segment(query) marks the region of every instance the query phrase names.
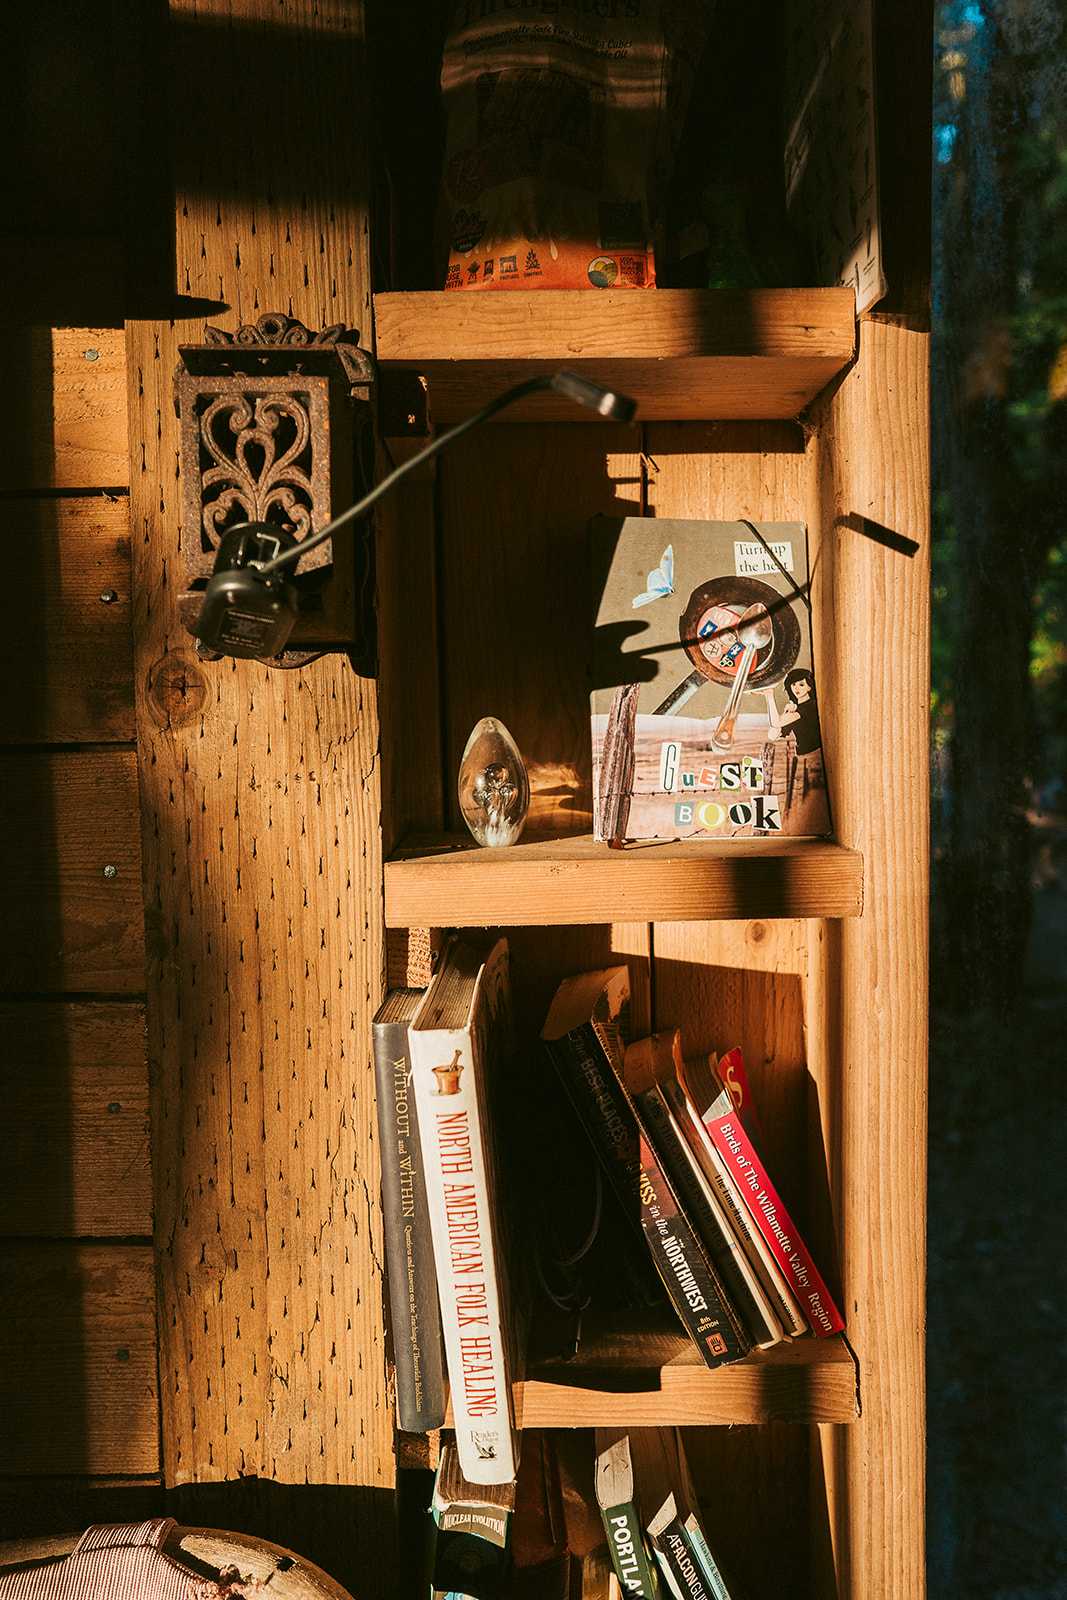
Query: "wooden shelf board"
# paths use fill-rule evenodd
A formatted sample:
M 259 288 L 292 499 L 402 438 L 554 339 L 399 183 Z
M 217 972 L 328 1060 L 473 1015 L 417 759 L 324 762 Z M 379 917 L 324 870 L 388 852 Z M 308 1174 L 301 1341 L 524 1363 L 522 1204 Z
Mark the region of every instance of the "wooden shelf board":
M 633 396 L 639 403 L 638 420 L 725 420 L 794 418 L 852 361 L 855 351 L 855 309 L 852 289 L 821 289 L 600 291 L 385 292 L 374 297 L 377 358 L 380 368 L 414 371 L 427 378 L 434 420 L 447 423 L 469 415 L 493 395 L 526 378 L 565 367 Z M 597 419 L 596 415 L 557 395 L 534 396 L 502 412 L 500 421 Z
M 819 1339 L 804 1337 L 715 1370 L 706 1369 L 686 1335 L 672 1326 L 652 1329 L 628 1328 L 587 1338 L 572 1360 L 534 1362 L 525 1379 L 515 1385 L 516 1418 L 523 1428 L 619 1426 L 659 1426 L 757 1424 L 773 1421 L 850 1423 L 859 1416 L 857 1369 L 852 1353 L 843 1338 Z
M 831 918 L 860 915 L 862 907 L 862 859 L 859 853 L 832 842 L 812 840 L 768 840 L 649 842 L 613 850 L 588 836 L 529 842 L 502 849 L 479 849 L 467 835 L 407 840 L 385 867 L 386 923 L 390 927 L 592 924 L 623 921 L 684 921 L 767 918 Z

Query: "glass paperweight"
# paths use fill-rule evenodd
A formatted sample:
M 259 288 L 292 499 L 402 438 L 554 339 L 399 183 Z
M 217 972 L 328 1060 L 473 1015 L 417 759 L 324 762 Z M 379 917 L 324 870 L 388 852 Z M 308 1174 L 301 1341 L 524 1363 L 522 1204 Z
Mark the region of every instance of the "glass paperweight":
M 491 847 L 507 846 L 516 842 L 522 833 L 529 807 L 530 794 L 528 775 L 520 753 L 506 727 L 494 717 L 485 717 L 473 728 L 466 745 L 458 773 L 458 795 L 461 812 L 468 828 L 479 845 Z

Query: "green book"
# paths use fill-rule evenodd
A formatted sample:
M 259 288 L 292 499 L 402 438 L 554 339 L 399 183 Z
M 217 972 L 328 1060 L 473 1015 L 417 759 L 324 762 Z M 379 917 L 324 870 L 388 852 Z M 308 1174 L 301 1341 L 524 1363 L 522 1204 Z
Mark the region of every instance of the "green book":
M 657 1572 L 644 1541 L 643 1524 L 635 1482 L 634 1466 L 630 1435 L 612 1430 L 597 1430 L 596 1494 L 606 1534 L 613 1567 L 624 1595 L 656 1600 L 662 1594 Z

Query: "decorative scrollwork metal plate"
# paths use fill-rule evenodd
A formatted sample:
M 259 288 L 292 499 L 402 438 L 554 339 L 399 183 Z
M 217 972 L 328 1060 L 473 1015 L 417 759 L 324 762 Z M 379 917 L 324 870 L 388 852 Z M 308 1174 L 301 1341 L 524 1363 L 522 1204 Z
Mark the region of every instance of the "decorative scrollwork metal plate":
M 219 540 L 228 528 L 246 521 L 276 522 L 302 541 L 354 500 L 368 468 L 356 449 L 371 429 L 373 362 L 340 324 L 316 333 L 284 313 L 270 312 L 232 332 L 208 326 L 202 344 L 182 346 L 175 393 L 181 419 L 181 549 L 185 583 L 178 605 L 184 624 L 194 631 L 204 585 L 212 572 Z M 299 566 L 300 617 L 294 636 L 294 657 L 304 643 L 335 649 L 350 645 L 368 631 L 362 612 L 362 560 L 357 558 L 357 537 L 314 548 Z
M 328 381 L 315 378 L 287 388 L 272 379 L 223 377 L 215 379 L 200 378 L 182 410 L 183 470 L 196 463 L 196 477 L 186 483 L 183 541 L 187 570 L 191 576 L 210 576 L 220 536 L 232 525 L 246 521 L 277 522 L 300 540 L 329 520 L 331 509 L 329 445 L 330 435 Z M 304 571 L 329 564 L 331 554 L 328 544 L 309 552 Z

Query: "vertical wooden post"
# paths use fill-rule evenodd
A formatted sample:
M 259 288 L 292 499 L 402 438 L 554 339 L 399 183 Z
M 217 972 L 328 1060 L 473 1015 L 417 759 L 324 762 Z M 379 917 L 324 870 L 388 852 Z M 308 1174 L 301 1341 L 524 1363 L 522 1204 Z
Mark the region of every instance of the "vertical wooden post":
M 864 854 L 863 916 L 812 930 L 812 990 L 821 1045 L 839 1055 L 838 1071 L 826 1073 L 822 1124 L 835 1181 L 834 1203 L 842 1249 L 844 1312 L 860 1369 L 861 1418 L 853 1427 L 823 1427 L 823 1452 L 839 1591 L 850 1600 L 922 1599 L 924 1587 L 924 1301 L 927 1021 L 929 595 L 928 337 L 899 326 L 863 321 L 858 364 L 817 411 L 821 481 L 820 569 L 814 594 L 828 758 L 838 837 Z M 884 529 L 917 543 L 910 555 L 879 540 Z
M 137 703 L 148 935 L 148 1015 L 152 1078 L 164 1472 L 168 1487 L 251 1476 L 289 1484 L 356 1486 L 337 1508 L 363 1600 L 389 1592 L 393 1429 L 384 1344 L 378 1175 L 368 1024 L 383 987 L 377 687 L 335 654 L 295 673 L 230 661 L 199 663 L 176 615 L 181 540 L 200 536 L 179 524 L 178 425 L 171 391 L 179 343 L 202 338 L 203 316 L 128 324 Z M 316 328 L 340 322 L 370 338 L 366 144 L 359 111 L 366 92 L 360 0 L 171 0 L 167 33 L 170 79 L 145 91 L 168 95 L 175 182 L 175 292 L 226 305 L 209 319 L 229 329 L 278 309 Z

